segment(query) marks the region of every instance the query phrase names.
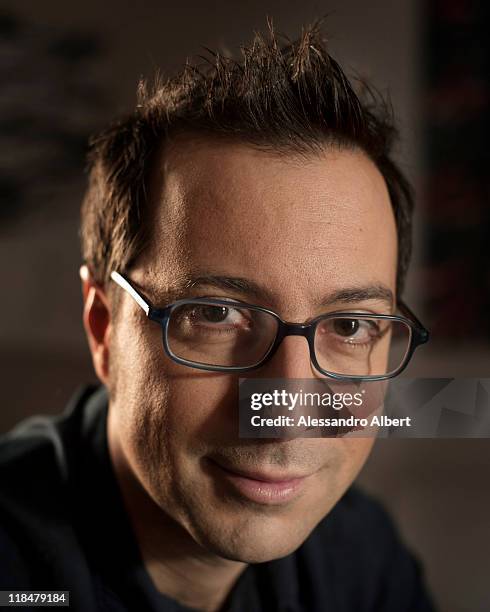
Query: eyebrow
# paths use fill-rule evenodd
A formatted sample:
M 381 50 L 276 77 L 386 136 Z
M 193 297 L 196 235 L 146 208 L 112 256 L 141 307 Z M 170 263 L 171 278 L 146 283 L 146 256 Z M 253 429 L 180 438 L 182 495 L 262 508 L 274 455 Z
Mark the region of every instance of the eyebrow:
M 274 301 L 275 296 L 265 287 L 249 279 L 238 277 L 232 277 L 220 275 L 201 275 L 180 280 L 179 289 L 183 291 L 204 286 L 241 293 L 256 299 L 266 299 L 270 302 Z M 369 284 L 371 285 L 346 287 L 332 292 L 317 301 L 316 306 L 324 307 L 339 303 L 344 304 L 351 304 L 366 301 L 381 301 L 387 303 L 391 309 L 394 304 L 394 294 L 387 286 L 381 283 Z

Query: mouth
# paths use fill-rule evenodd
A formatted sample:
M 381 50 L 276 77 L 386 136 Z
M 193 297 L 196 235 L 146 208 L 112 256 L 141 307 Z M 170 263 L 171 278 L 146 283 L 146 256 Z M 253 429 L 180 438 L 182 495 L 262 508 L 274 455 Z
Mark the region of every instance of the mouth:
M 290 473 L 273 473 L 268 470 L 249 470 L 223 464 L 209 457 L 209 462 L 214 473 L 220 480 L 224 481 L 233 488 L 234 492 L 256 503 L 267 505 L 279 505 L 288 503 L 300 496 L 310 475 L 302 475 Z

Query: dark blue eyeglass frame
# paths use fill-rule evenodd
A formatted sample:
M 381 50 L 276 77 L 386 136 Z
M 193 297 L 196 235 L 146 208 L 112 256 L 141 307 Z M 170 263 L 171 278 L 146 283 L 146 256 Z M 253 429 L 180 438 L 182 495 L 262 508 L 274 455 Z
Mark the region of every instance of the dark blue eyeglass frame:
M 398 302 L 398 308 L 405 316 L 340 311 L 320 315 L 306 323 L 294 323 L 284 321 L 272 310 L 245 302 L 211 298 L 186 298 L 178 300 L 161 308 L 155 308 L 145 296 L 131 284 L 126 277 L 113 270 L 111 277 L 120 287 L 127 291 L 144 311 L 149 319 L 161 325 L 163 334 L 163 344 L 165 352 L 174 362 L 201 370 L 225 372 L 246 372 L 254 370 L 262 366 L 271 359 L 286 336 L 293 335 L 305 337 L 308 343 L 311 362 L 317 370 L 326 376 L 338 380 L 347 380 L 366 381 L 385 380 L 399 375 L 407 366 L 416 348 L 429 340 L 429 332 L 417 318 L 404 302 Z M 174 354 L 170 348 L 168 338 L 168 330 L 171 312 L 183 304 L 210 304 L 228 307 L 233 306 L 266 313 L 274 317 L 278 324 L 276 336 L 268 351 L 260 361 L 250 366 L 218 366 L 187 360 Z M 314 345 L 315 334 L 317 326 L 321 321 L 331 318 L 360 318 L 360 314 L 363 319 L 368 319 L 397 321 L 408 326 L 410 330 L 409 346 L 401 364 L 397 369 L 387 374 L 359 376 L 355 375 L 343 375 L 328 371 L 321 367 L 318 362 Z

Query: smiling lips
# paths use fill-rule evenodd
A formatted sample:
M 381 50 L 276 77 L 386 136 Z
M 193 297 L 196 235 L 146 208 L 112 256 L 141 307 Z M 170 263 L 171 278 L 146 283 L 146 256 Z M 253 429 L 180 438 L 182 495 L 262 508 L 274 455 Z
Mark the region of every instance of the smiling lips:
M 291 501 L 300 494 L 309 475 L 292 475 L 288 474 L 280 475 L 273 475 L 269 474 L 264 471 L 251 471 L 227 467 L 213 460 L 210 460 L 218 477 L 231 485 L 236 492 L 252 501 L 262 504 L 277 505 L 284 504 Z

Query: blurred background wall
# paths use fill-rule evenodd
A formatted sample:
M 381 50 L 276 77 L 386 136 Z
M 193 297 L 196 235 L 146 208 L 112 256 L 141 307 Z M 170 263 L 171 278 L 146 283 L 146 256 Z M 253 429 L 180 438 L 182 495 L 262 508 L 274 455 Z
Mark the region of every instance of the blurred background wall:
M 415 255 L 405 298 L 433 333 L 432 342 L 418 352 L 409 373 L 414 376 L 490 377 L 490 288 L 488 176 L 484 161 L 489 107 L 488 52 L 485 31 L 487 7 L 469 0 L 371 0 L 334 0 L 293 2 L 264 0 L 171 3 L 154 0 L 138 3 L 87 0 L 68 4 L 57 0 L 7 0 L 0 14 L 0 162 L 0 373 L 3 391 L 0 428 L 3 432 L 20 419 L 35 412 L 59 412 L 78 384 L 95 380 L 82 328 L 79 280 L 78 211 L 84 188 L 84 156 L 87 138 L 115 115 L 133 107 L 137 80 L 159 68 L 170 72 L 182 66 L 186 57 L 201 53 L 203 46 L 234 51 L 272 16 L 277 29 L 294 38 L 304 25 L 327 13 L 326 28 L 333 54 L 351 74 L 358 73 L 371 79 L 380 90 L 391 94 L 402 137 L 399 158 L 419 193 L 415 232 Z M 490 543 L 490 440 L 379 440 L 358 481 L 383 500 L 395 517 L 408 544 L 423 561 L 430 586 L 442 612 L 481 612 L 490 610 L 490 596 L 487 583 Z

